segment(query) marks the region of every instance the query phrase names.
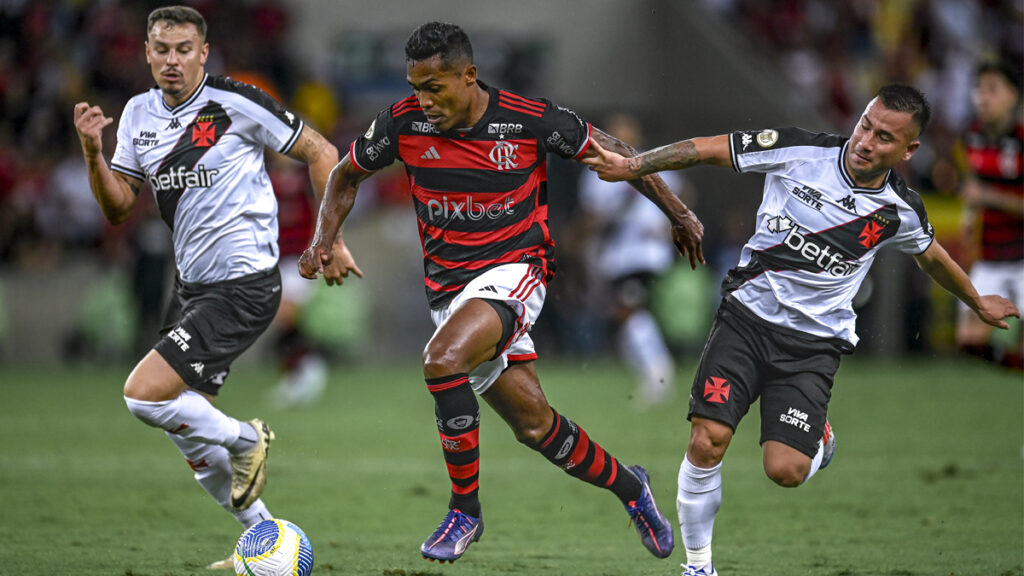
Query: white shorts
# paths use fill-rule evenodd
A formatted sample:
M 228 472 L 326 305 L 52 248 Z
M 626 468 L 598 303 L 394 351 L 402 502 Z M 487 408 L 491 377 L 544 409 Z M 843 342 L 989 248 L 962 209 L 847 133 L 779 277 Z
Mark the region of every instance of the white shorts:
M 546 294 L 546 286 L 543 281 L 543 273 L 540 267 L 519 263 L 503 265 L 490 269 L 473 279 L 446 307 L 431 311 L 431 318 L 437 328 L 465 301 L 476 298 L 500 301 L 510 306 L 517 315 L 515 330 L 505 348 L 498 357 L 483 363 L 470 373 L 469 380 L 472 387 L 478 394 L 484 393 L 508 366 L 509 362 L 535 360 L 537 356 L 533 342 L 528 332 L 540 314 Z
M 304 278 L 300 274 L 298 270 L 299 255 L 281 256 L 278 266 L 281 274 L 282 290 L 282 299 L 291 302 L 301 305 L 307 303 L 312 297 L 317 287 L 317 281 Z
M 969 276 L 979 295 L 988 295 L 995 294 L 1005 297 L 1019 307 L 1024 305 L 1024 261 L 976 261 L 972 266 Z M 961 302 L 960 309 L 965 312 L 969 311 L 968 307 Z

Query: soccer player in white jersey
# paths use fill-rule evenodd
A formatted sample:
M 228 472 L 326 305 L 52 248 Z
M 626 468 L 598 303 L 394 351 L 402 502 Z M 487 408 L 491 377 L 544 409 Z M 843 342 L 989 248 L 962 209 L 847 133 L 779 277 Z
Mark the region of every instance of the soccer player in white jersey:
M 212 404 L 233 362 L 269 325 L 279 305 L 281 282 L 277 267 L 277 205 L 263 164 L 266 147 L 308 163 L 314 188 L 320 195 L 338 156 L 336 148 L 259 89 L 227 78 L 206 75 L 204 67 L 209 53 L 205 21 L 199 12 L 187 7 L 177 6 L 156 9 L 148 16 L 145 52 L 157 87 L 132 98 L 124 108 L 118 128 L 117 146 L 109 166 L 102 153 L 102 130 L 113 122 L 99 107 L 83 102 L 75 105 L 74 120 L 89 170 L 91 188 L 107 219 L 114 225 L 128 220 L 144 181 L 150 182 L 165 222 L 172 228 L 177 275 L 174 292 L 158 342 L 130 373 L 124 387 L 124 399 L 133 415 L 149 426 L 163 429 L 185 457 L 199 484 L 246 528 L 271 516 L 260 497 L 266 478 L 266 456 L 273 434 L 261 420 L 239 421 L 224 414 Z M 325 275 L 328 284 L 339 284 L 356 265 L 338 237 L 330 251 L 338 257 Z M 231 560 L 214 563 L 210 567 L 231 568 Z
M 677 502 L 682 535 L 687 553 L 683 576 L 716 576 L 711 556 L 712 526 L 722 498 L 721 462 L 737 424 L 760 396 L 762 461 L 767 475 L 780 486 L 797 487 L 831 462 L 836 442 L 826 418 L 831 389 L 841 355 L 851 353 L 858 342 L 852 300 L 880 248 L 887 245 L 914 256 L 919 266 L 943 287 L 963 301 L 985 324 L 1006 329 L 1004 318 L 1020 315 L 1015 305 L 1000 295 L 979 295 L 969 278 L 935 239 L 921 199 L 893 168 L 913 156 L 931 113 L 926 97 L 913 87 L 895 84 L 882 87 L 868 104 L 849 138 L 828 134 L 815 134 L 794 128 L 735 133 L 680 141 L 628 159 L 595 146 L 597 155 L 583 161 L 607 180 L 632 179 L 659 171 L 707 164 L 766 174 L 762 203 L 757 214 L 756 231 L 743 248 L 740 262 L 723 280 L 723 299 L 693 383 L 689 413 L 692 430 L 680 470 Z

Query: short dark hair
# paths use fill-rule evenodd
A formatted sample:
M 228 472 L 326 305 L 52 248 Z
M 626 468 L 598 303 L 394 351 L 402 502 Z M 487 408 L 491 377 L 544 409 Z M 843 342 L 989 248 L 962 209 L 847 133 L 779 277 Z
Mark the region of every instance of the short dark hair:
M 912 86 L 901 84 L 888 84 L 879 89 L 876 96 L 887 109 L 900 112 L 910 113 L 918 126 L 918 137 L 924 132 L 930 120 L 931 114 L 931 106 L 922 92 Z
M 976 78 L 987 73 L 994 73 L 1003 76 L 1014 88 L 1017 92 L 1019 98 L 1022 91 L 1022 77 L 1021 72 L 1017 67 L 1011 66 L 1008 62 L 1001 60 L 983 61 L 978 67 L 976 73 Z
M 193 24 L 196 28 L 201 41 L 206 42 L 207 25 L 203 16 L 196 10 L 190 7 L 184 6 L 168 6 L 155 9 L 149 14 L 147 22 L 147 35 L 158 21 L 167 21 L 178 24 Z
M 440 57 L 441 63 L 446 68 L 460 61 L 473 62 L 473 49 L 467 34 L 458 26 L 454 24 L 441 22 L 430 22 L 420 26 L 414 30 L 408 39 L 405 48 L 405 53 L 408 60 L 413 61 L 425 60 L 436 55 Z

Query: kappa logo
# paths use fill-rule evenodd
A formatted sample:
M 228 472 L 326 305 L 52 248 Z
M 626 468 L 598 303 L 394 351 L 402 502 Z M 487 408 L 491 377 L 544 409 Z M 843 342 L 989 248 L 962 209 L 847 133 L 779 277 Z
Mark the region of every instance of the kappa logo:
M 196 372 L 197 375 L 202 376 L 205 367 L 203 362 L 195 362 L 190 365 L 192 369 Z
M 420 156 L 421 159 L 428 160 L 437 160 L 441 159 L 441 157 L 434 146 L 431 146 L 427 151 Z
M 165 129 L 166 130 L 170 130 L 179 129 L 183 126 L 177 117 L 173 117 Z
M 848 195 L 845 197 L 838 201 L 843 207 L 856 213 L 856 199 L 852 195 Z
M 726 379 L 715 377 L 711 377 L 706 380 L 704 391 L 704 399 L 709 402 L 723 404 L 728 402 L 731 388 Z
M 741 137 L 742 149 L 745 152 L 753 140 L 753 137 L 747 133 L 743 133 Z

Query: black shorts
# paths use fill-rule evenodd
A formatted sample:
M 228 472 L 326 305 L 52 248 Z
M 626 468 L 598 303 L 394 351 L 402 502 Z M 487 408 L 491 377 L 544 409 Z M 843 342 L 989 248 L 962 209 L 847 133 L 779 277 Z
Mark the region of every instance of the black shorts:
M 652 272 L 635 272 L 630 274 L 613 279 L 611 283 L 614 294 L 615 302 L 619 305 L 631 309 L 638 309 L 650 307 L 651 293 L 652 287 L 658 276 Z
M 277 266 L 268 270 L 232 280 L 210 284 L 189 284 L 176 277 L 172 298 L 160 333 L 161 337 L 154 348 L 182 378 L 188 386 L 201 392 L 217 395 L 233 361 L 254 343 L 271 323 L 279 307 L 281 295 L 281 278 Z
M 852 352 L 852 345 L 839 339 L 825 339 L 769 323 L 739 304 L 727 299 L 720 306 L 694 380 L 688 418 L 698 416 L 723 422 L 735 430 L 751 405 L 760 398 L 761 422 L 761 443 L 770 440 L 778 441 L 813 457 L 823 432 L 832 385 L 842 354 Z

